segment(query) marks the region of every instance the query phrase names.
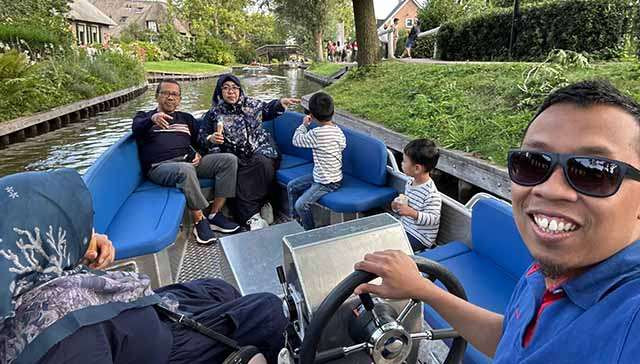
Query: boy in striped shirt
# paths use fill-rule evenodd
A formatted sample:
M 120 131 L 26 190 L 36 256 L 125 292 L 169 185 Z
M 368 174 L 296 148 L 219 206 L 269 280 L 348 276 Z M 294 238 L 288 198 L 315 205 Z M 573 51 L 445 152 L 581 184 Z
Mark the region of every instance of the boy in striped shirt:
M 403 172 L 411 178 L 406 184 L 405 193 L 408 201 L 404 202 L 397 198 L 392 202 L 392 209 L 401 216 L 401 221 L 414 251 L 418 251 L 435 247 L 435 242 L 439 227 L 442 201 L 435 184 L 430 176 L 430 172 L 436 167 L 439 157 L 439 150 L 433 141 L 426 139 L 418 139 L 410 142 L 404 149 L 402 165 Z
M 335 191 L 341 186 L 342 178 L 342 152 L 346 146 L 346 139 L 342 131 L 332 120 L 334 112 L 334 106 L 332 98 L 326 93 L 320 92 L 313 95 L 309 101 L 309 114 L 304 118 L 302 123 L 295 132 L 291 143 L 298 147 L 312 149 L 314 162 L 313 175 L 302 176 L 290 181 L 287 186 L 290 209 L 292 216 L 298 215 L 303 226 L 307 231 L 315 227 L 311 208 L 313 204 L 326 194 Z M 308 128 L 314 119 L 318 122 L 318 127 L 312 129 Z

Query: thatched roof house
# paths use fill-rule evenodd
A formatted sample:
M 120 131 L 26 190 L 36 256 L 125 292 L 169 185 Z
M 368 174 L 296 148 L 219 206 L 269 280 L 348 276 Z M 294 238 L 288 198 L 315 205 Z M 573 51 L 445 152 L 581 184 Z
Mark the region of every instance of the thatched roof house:
M 112 31 L 113 36 L 117 36 L 128 27 L 133 24 L 137 24 L 140 28 L 150 30 L 156 32 L 159 30 L 159 25 L 171 22 L 177 31 L 185 36 L 190 37 L 188 26 L 177 18 L 169 16 L 168 6 L 164 1 L 154 0 L 90 0 L 92 4 L 98 8 L 115 22 L 116 26 Z
M 70 9 L 66 16 L 70 23 L 71 29 L 79 45 L 84 45 L 96 43 L 100 44 L 108 39 L 109 35 L 109 27 L 118 25 L 113 20 L 98 9 L 87 0 L 74 0 L 69 4 Z

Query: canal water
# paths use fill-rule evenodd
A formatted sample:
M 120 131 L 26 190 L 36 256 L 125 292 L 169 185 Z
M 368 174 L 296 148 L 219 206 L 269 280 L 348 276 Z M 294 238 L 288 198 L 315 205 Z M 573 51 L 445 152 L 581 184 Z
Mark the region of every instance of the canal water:
M 103 152 L 131 129 L 132 118 L 138 110 L 152 110 L 155 106 L 155 84 L 152 84 L 146 93 L 135 99 L 80 123 L 71 124 L 67 127 L 29 139 L 25 142 L 13 144 L 0 151 L 0 176 L 26 171 L 41 171 L 64 167 L 73 168 L 83 174 Z M 266 100 L 282 97 L 298 97 L 318 90 L 321 86 L 304 78 L 302 69 L 275 69 L 268 74 L 252 74 L 236 73 L 241 79 L 246 93 L 251 96 Z M 182 97 L 180 110 L 193 112 L 193 111 L 209 109 L 216 79 L 182 82 Z

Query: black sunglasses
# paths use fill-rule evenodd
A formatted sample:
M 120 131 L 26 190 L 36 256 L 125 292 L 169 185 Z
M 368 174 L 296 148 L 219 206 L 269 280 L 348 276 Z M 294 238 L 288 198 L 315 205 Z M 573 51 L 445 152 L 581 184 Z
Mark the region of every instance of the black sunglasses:
M 620 161 L 594 156 L 589 156 L 531 151 L 513 150 L 508 153 L 508 170 L 510 178 L 514 183 L 524 186 L 534 186 L 545 182 L 551 175 L 558 164 L 562 167 L 565 178 L 569 185 L 578 192 L 588 196 L 597 197 L 608 197 L 614 195 L 620 187 L 624 178 L 628 177 L 640 182 L 640 171 L 629 164 Z

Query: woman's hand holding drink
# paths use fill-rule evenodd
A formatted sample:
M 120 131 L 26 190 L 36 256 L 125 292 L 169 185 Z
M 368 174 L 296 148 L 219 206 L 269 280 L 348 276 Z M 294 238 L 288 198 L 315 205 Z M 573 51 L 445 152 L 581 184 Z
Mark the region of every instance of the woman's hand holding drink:
M 222 121 L 218 121 L 216 127 L 216 132 L 210 135 L 207 139 L 211 142 L 215 144 L 223 144 L 224 142 L 224 134 L 223 136 L 224 125 Z

